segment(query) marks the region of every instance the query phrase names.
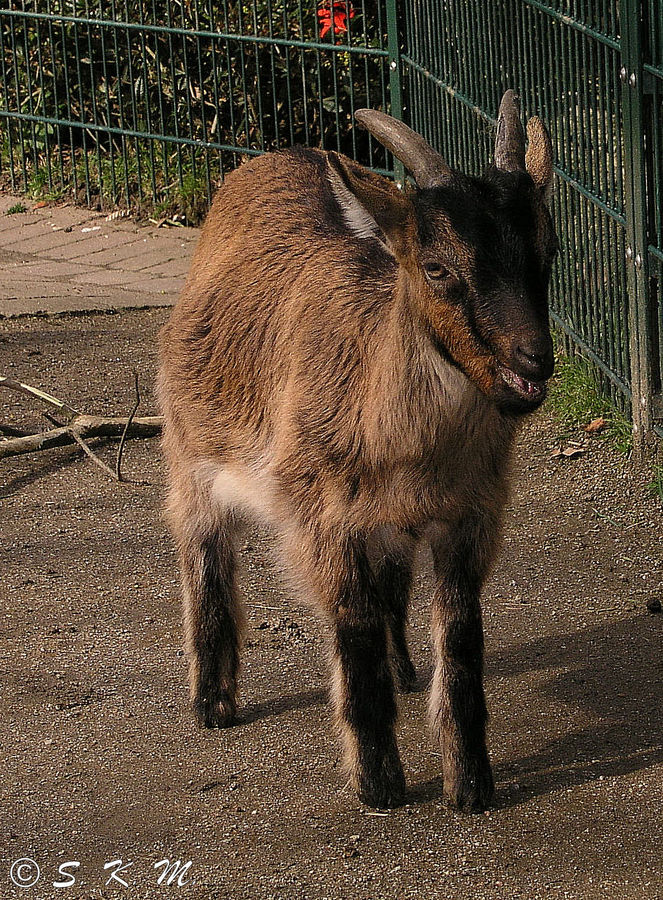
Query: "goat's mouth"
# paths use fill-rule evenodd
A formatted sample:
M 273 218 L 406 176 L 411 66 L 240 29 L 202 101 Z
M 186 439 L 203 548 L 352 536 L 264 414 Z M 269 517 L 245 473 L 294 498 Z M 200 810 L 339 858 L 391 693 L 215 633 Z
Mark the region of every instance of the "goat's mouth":
M 518 399 L 527 403 L 528 405 L 535 406 L 543 402 L 547 394 L 547 386 L 545 381 L 531 381 L 524 378 L 508 367 L 502 365 L 497 368 L 503 382 L 506 386 Z

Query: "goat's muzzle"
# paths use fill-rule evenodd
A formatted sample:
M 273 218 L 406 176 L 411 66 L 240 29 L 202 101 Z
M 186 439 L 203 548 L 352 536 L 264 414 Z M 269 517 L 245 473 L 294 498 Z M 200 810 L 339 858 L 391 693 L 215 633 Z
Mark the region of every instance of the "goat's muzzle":
M 552 341 L 548 328 L 533 331 L 521 330 L 500 348 L 495 350 L 497 364 L 493 395 L 498 405 L 505 411 L 516 413 L 526 413 L 532 411 L 540 405 L 547 396 L 547 382 L 554 372 L 554 354 Z
M 546 381 L 532 381 L 524 378 L 513 370 L 505 366 L 498 366 L 498 376 L 501 383 L 497 385 L 498 405 L 512 412 L 530 412 L 543 402 L 547 394 L 547 386 Z

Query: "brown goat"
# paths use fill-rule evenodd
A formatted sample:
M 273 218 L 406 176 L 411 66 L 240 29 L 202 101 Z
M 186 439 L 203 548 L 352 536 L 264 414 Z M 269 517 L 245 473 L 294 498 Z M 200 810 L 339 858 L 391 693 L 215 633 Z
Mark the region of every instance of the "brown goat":
M 549 276 L 557 244 L 546 203 L 552 178 L 551 141 L 538 118 L 528 122 L 528 153 L 514 93 L 508 91 L 500 107 L 494 166 L 480 179 L 453 172 L 423 138 L 386 114 L 362 109 L 356 118 L 413 173 L 418 188 L 401 192 L 393 184 L 339 154 L 300 148 L 261 156 L 229 175 L 215 200 L 201 236 L 185 288 L 161 338 L 160 396 L 166 421 L 164 443 L 170 474 L 169 513 L 180 556 L 192 701 L 200 724 L 222 728 L 234 722 L 243 612 L 235 581 L 235 535 L 239 516 L 249 512 L 274 526 L 287 557 L 333 629 L 333 699 L 351 781 L 365 803 L 388 808 L 403 801 L 406 787 L 394 733 L 396 710 L 391 666 L 403 690 L 413 689 L 415 678 L 405 633 L 413 554 L 419 539 L 431 545 L 437 586 L 432 601 L 435 666 L 430 703 L 431 722 L 442 749 L 445 797 L 460 810 L 483 809 L 493 797 L 493 781 L 485 743 L 486 708 L 482 682 L 483 637 L 479 595 L 499 544 L 510 448 L 521 416 L 541 404 L 554 366 L 546 300 Z

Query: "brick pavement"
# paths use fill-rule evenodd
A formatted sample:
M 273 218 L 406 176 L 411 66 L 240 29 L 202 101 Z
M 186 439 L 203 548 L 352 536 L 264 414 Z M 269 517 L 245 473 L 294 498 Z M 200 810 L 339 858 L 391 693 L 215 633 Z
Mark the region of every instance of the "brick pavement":
M 109 220 L 106 215 L 71 206 L 54 205 L 36 209 L 34 202 L 0 192 L 0 315 L 7 316 L 42 312 L 49 313 L 149 306 L 165 306 L 173 303 L 183 284 L 198 233 L 193 228 L 161 228 L 138 225 L 130 219 Z M 20 203 L 27 207 L 28 212 L 7 214 L 9 208 Z

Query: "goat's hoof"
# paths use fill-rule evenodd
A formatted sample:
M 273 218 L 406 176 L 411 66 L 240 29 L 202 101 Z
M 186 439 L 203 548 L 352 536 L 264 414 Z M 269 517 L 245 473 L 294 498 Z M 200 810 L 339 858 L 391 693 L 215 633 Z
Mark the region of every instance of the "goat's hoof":
M 236 724 L 236 704 L 227 694 L 213 699 L 205 697 L 195 701 L 193 707 L 195 719 L 201 728 L 226 728 Z
M 405 693 L 409 693 L 416 690 L 417 680 L 417 676 L 416 671 L 410 659 L 406 659 L 398 658 L 395 663 L 395 671 L 397 684 L 400 692 Z
M 402 805 L 405 799 L 406 792 L 405 777 L 399 760 L 397 765 L 385 766 L 377 773 L 364 773 L 360 776 L 357 791 L 360 800 L 368 806 L 381 809 L 394 808 Z
M 453 779 L 447 780 L 445 776 L 444 791 L 444 798 L 447 804 L 454 809 L 464 813 L 480 813 L 487 809 L 492 803 L 494 796 L 494 784 L 489 762 L 469 767 Z

